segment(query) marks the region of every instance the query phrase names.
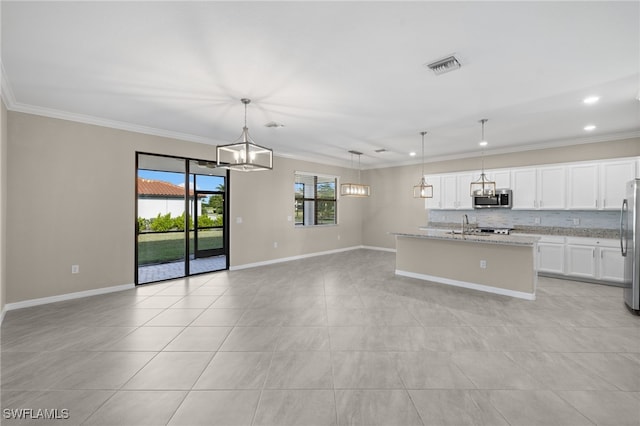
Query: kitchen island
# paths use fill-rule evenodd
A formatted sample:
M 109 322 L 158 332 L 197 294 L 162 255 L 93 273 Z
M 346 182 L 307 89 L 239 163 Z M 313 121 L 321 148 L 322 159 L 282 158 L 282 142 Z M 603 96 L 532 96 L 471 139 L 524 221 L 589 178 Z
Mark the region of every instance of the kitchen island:
M 392 233 L 396 238 L 396 275 L 405 276 L 435 282 L 530 300 L 535 300 L 537 277 L 536 267 L 537 237 L 472 233 L 463 234 L 452 231 L 428 229 L 413 233 Z

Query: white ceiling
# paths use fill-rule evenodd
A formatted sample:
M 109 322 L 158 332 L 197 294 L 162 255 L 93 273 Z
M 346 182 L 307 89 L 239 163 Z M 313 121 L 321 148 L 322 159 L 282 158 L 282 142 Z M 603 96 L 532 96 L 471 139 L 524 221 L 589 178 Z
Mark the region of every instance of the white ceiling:
M 640 2 L 121 2 L 56 2 L 2 1 L 2 54 L 4 98 L 11 109 L 218 144 L 238 139 L 243 122 L 243 96 L 253 99 L 248 111 L 248 125 L 255 142 L 274 148 L 275 154 L 334 164 L 350 165 L 348 150 L 362 151 L 362 168 L 421 162 L 408 156 L 409 151 L 420 151 L 420 131 L 426 130 L 427 161 L 479 155 L 480 118 L 489 118 L 485 134 L 489 144 L 486 152 L 506 152 L 640 135 Z M 463 68 L 437 77 L 422 65 L 455 52 Z M 587 95 L 600 95 L 600 102 L 589 107 L 581 102 Z M 264 127 L 270 120 L 286 125 L 282 128 Z M 598 126 L 592 133 L 582 130 L 587 123 Z M 390 152 L 375 153 L 381 147 Z

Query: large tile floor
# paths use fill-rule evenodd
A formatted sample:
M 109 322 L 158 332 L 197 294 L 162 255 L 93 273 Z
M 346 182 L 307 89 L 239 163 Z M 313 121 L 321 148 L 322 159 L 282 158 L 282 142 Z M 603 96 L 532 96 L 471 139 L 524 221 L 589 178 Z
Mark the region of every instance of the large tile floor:
M 10 409 L 32 409 L 31 417 L 37 417 L 39 409 L 56 409 L 67 420 L 33 420 L 31 424 L 144 425 L 443 425 L 640 425 L 640 319 L 625 310 L 620 288 L 541 278 L 536 302 L 524 301 L 394 276 L 394 253 L 360 250 L 252 269 L 218 273 L 140 287 L 133 290 L 8 312 L 2 326 L 2 424 L 24 424 L 7 419 Z

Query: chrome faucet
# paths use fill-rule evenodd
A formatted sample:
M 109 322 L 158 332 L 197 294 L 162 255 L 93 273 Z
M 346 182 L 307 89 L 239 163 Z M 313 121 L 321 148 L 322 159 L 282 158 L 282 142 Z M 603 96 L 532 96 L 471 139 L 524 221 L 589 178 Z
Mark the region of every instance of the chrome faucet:
M 466 234 L 465 233 L 465 229 L 468 228 L 469 224 L 468 216 L 467 214 L 463 214 L 462 217 L 462 235 Z

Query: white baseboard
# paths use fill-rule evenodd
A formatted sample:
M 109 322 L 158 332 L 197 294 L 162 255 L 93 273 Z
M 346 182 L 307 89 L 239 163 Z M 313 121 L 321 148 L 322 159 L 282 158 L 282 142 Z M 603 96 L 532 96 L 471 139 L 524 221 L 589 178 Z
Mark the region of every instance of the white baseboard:
M 265 261 L 258 262 L 232 266 L 228 269 L 233 271 L 269 265 L 291 261 L 303 259 L 313 257 L 349 251 L 366 248 L 367 247 L 361 246 L 353 246 L 349 247 L 325 251 L 305 254 L 288 257 L 281 258 Z
M 466 288 L 495 294 L 504 295 L 516 298 L 528 300 L 535 300 L 536 296 L 535 293 L 527 293 L 474 283 L 461 281 L 440 277 L 416 273 L 400 270 L 395 270 L 395 274 L 397 275 L 429 281 L 436 282 L 453 286 Z
M 361 246 L 361 248 L 365 249 L 381 251 L 396 253 L 397 250 L 394 248 L 390 248 L 374 246 Z
M 135 288 L 135 284 L 125 284 L 123 285 L 113 286 L 65 294 L 46 297 L 42 298 L 32 299 L 11 303 L 7 303 L 3 311 L 7 311 L 46 304 L 86 297 L 91 296 L 98 295 L 127 290 Z

